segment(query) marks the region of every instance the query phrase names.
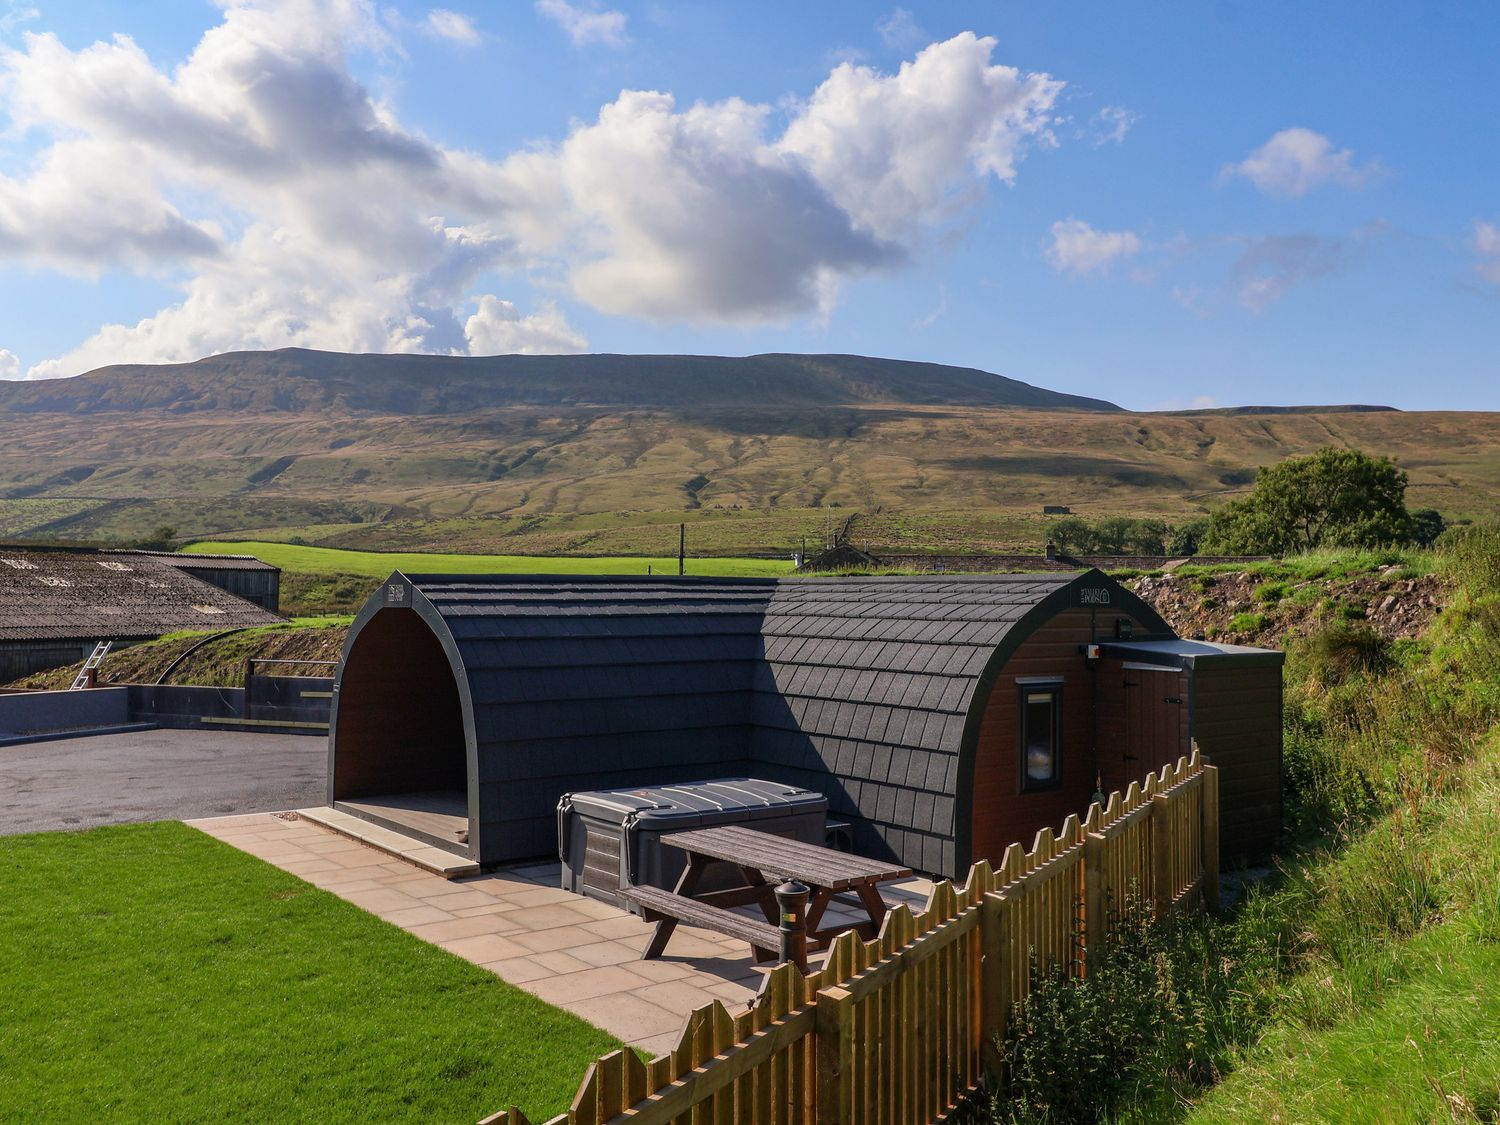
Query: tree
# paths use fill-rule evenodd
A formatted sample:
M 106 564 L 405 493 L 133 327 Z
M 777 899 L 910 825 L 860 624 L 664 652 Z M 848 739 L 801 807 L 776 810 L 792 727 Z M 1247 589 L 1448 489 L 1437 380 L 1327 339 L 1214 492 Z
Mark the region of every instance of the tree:
M 1289 554 L 1327 546 L 1366 548 L 1412 541 L 1413 523 L 1404 501 L 1408 475 L 1386 457 L 1373 457 L 1353 449 L 1327 447 L 1312 454 L 1288 459 L 1259 471 L 1252 494 L 1241 500 L 1230 502 L 1213 513 L 1199 548 L 1208 553 L 1239 554 Z
M 1439 511 L 1432 509 L 1421 509 L 1411 513 L 1412 527 L 1412 539 L 1420 547 L 1431 548 L 1447 528 L 1448 524 Z
M 1189 556 L 1198 554 L 1200 544 L 1208 528 L 1209 522 L 1208 517 L 1197 517 L 1170 528 L 1165 551 L 1174 556 Z
M 149 536 L 136 541 L 133 545 L 136 549 L 162 551 L 171 551 L 175 549 L 175 543 L 178 533 L 178 529 L 168 525 L 160 525 Z

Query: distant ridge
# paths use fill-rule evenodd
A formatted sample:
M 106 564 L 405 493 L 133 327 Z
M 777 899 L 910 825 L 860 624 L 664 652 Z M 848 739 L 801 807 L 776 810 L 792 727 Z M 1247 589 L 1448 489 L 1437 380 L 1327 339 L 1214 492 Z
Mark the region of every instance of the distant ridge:
M 620 355 L 450 357 L 426 355 L 351 354 L 292 349 L 227 353 L 183 364 L 107 366 L 70 379 L 0 384 L 0 411 L 82 414 L 115 411 L 300 413 L 330 411 L 408 415 L 441 415 L 514 406 L 709 408 L 780 408 L 883 404 L 1004 407 L 1120 413 L 1121 407 L 1103 400 L 1059 393 L 978 369 L 849 355 L 764 354 L 745 357 Z
M 1240 406 L 1169 411 L 1162 411 L 1158 413 L 1186 416 L 1204 416 L 1219 415 L 1223 416 L 1297 414 L 1326 414 L 1400 412 L 1398 408 L 1386 405 L 1341 404 L 1337 405 L 1251 406 Z

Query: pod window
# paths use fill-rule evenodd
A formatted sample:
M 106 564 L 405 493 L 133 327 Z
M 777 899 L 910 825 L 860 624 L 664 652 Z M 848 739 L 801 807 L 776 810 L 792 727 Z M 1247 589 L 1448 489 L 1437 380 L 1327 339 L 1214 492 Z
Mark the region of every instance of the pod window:
M 1022 792 L 1050 790 L 1060 786 L 1062 765 L 1061 726 L 1062 713 L 1061 706 L 1062 683 L 1024 683 L 1019 687 L 1020 755 L 1020 786 Z

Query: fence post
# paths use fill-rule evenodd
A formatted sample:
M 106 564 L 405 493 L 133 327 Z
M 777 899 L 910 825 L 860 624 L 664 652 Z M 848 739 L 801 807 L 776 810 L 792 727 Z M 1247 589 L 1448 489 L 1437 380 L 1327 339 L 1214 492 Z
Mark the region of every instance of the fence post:
M 1089 975 L 1096 970 L 1105 940 L 1106 906 L 1104 888 L 1104 854 L 1105 837 L 1098 833 L 1088 833 L 1083 842 L 1082 862 L 1084 867 L 1084 916 L 1086 970 Z
M 984 894 L 981 909 L 982 974 L 981 985 L 981 1056 L 984 1068 L 1000 1079 L 1002 1062 L 997 1043 L 1006 1034 L 1010 1004 L 1010 960 L 1012 951 L 1007 916 L 1007 901 L 1002 893 L 992 892 Z
M 1152 893 L 1156 916 L 1161 919 L 1165 917 L 1172 903 L 1173 889 L 1170 884 L 1171 828 L 1170 822 L 1171 800 L 1165 793 L 1157 793 L 1152 796 L 1151 830 Z
M 853 1030 L 853 998 L 851 993 L 839 986 L 830 986 L 817 993 L 816 1025 L 817 1073 L 816 1080 L 817 1121 L 822 1125 L 854 1125 L 851 1115 L 852 1096 Z
M 1217 911 L 1220 905 L 1220 835 L 1219 812 L 1219 781 L 1217 767 L 1206 763 L 1203 767 L 1203 818 L 1201 832 L 1202 845 L 1203 893 L 1205 904 L 1209 909 Z

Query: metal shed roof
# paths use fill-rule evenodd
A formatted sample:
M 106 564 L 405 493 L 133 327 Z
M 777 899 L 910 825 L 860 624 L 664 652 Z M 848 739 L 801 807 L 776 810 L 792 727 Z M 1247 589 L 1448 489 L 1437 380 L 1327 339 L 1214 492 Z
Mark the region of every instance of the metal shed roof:
M 77 550 L 29 549 L 0 546 L 0 640 L 93 639 L 146 639 L 181 630 L 209 630 L 277 623 L 283 619 L 149 555 Z
M 169 552 L 151 552 L 135 550 L 105 551 L 110 555 L 153 558 L 182 570 L 236 570 L 277 571 L 281 569 L 254 556 L 246 555 Z

